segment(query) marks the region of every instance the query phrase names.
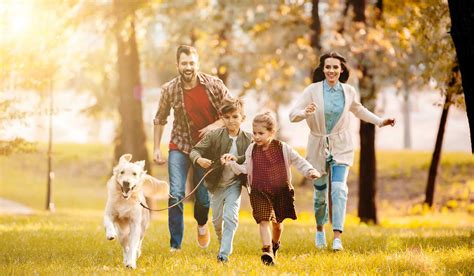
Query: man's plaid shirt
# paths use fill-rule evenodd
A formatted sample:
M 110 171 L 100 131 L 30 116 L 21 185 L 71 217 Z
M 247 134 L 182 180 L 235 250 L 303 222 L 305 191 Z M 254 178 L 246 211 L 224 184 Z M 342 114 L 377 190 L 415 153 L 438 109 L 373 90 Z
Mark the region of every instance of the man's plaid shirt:
M 189 118 L 184 105 L 184 91 L 182 87 L 181 77 L 179 76 L 161 86 L 161 97 L 159 102 L 159 106 L 154 119 L 154 125 L 165 125 L 167 122 L 167 118 L 170 113 L 170 109 L 173 108 L 174 112 L 174 117 L 173 126 L 171 134 L 171 142 L 175 144 L 179 149 L 185 153 L 189 154 L 193 146 L 192 138 L 190 128 L 192 122 Z M 210 102 L 217 112 L 219 111 L 223 99 L 230 96 L 227 88 L 219 78 L 202 73 L 197 74 L 198 81 L 204 86 Z

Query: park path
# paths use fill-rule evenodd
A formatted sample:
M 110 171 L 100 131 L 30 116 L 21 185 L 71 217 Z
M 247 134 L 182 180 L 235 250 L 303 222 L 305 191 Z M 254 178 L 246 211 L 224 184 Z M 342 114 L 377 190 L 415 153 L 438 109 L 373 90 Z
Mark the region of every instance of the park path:
M 16 202 L 2 198 L 0 198 L 0 215 L 6 215 L 4 214 L 11 215 L 26 215 L 33 214 L 34 210 L 26 206 Z

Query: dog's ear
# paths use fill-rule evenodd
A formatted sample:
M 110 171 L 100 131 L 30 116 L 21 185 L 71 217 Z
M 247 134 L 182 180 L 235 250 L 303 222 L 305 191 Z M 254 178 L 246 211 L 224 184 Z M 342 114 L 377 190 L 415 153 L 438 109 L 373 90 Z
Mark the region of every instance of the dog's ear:
M 145 161 L 144 160 L 138 161 L 137 161 L 133 163 L 141 167 L 143 171 L 145 167 Z
M 130 161 L 132 158 L 132 154 L 123 154 L 119 159 L 119 163 L 127 162 L 131 162 Z

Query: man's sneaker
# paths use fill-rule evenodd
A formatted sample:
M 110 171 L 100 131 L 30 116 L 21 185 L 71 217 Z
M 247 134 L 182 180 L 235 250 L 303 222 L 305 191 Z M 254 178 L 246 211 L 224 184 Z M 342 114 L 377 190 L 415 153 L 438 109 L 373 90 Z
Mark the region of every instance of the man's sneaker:
M 217 261 L 220 263 L 224 264 L 228 262 L 228 258 L 224 256 L 220 255 L 217 256 Z
M 262 249 L 261 261 L 262 261 L 264 265 L 269 265 L 267 266 L 274 265 L 274 256 L 272 251 L 271 246 L 264 246 Z
M 180 252 L 180 250 L 182 249 L 178 248 L 171 247 L 170 249 L 170 253 L 175 253 Z
M 315 242 L 317 248 L 320 249 L 325 249 L 327 246 L 326 238 L 325 233 L 324 231 L 316 231 Z
M 203 248 L 207 248 L 209 246 L 210 242 L 210 232 L 207 226 L 208 225 L 200 226 L 198 224 L 197 229 L 197 240 L 199 247 Z
M 272 241 L 272 248 L 273 254 L 276 259 L 277 255 L 277 252 L 280 247 L 280 241 L 276 242 L 278 243 L 273 243 Z
M 335 251 L 339 251 L 343 250 L 342 242 L 340 238 L 335 238 L 333 241 L 332 249 Z

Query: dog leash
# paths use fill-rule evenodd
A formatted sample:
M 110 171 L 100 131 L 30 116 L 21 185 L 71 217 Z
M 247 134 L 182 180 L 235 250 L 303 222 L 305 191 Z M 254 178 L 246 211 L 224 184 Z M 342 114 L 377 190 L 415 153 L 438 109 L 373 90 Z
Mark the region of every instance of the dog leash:
M 204 175 L 193 190 L 186 196 L 182 199 L 176 203 L 172 205 L 165 208 L 157 209 L 152 209 L 147 206 L 141 202 L 139 202 L 142 207 L 148 210 L 157 212 L 162 211 L 164 211 L 172 208 L 178 205 L 195 193 L 199 187 L 204 181 L 205 179 L 208 175 L 219 167 L 222 166 L 219 161 L 218 165 L 216 165 L 205 173 Z

